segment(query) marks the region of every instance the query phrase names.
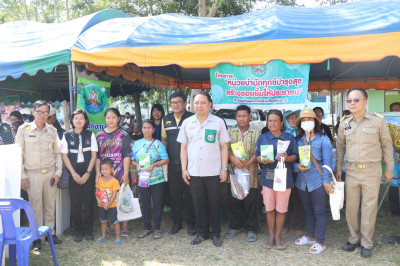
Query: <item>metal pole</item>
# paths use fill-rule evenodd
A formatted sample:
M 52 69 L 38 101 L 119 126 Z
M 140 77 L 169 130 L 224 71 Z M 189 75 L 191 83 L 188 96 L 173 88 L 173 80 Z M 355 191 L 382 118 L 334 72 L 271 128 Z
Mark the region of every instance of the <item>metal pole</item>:
M 73 91 L 70 89 L 73 87 L 72 80 L 72 69 L 71 64 L 68 65 L 69 81 L 69 87 L 70 103 L 70 110 L 72 110 L 73 106 Z
M 334 114 L 333 97 L 333 92 L 332 81 L 330 81 L 330 99 L 332 119 L 332 128 L 333 136 L 335 136 L 335 124 L 334 122 L 335 118 Z
M 74 110 L 75 112 L 76 106 L 76 93 L 75 93 L 77 90 L 77 86 L 76 82 L 77 84 L 76 75 L 76 69 L 75 62 L 72 62 L 72 86 L 74 87 L 73 98 L 73 105 L 71 109 L 71 114 Z

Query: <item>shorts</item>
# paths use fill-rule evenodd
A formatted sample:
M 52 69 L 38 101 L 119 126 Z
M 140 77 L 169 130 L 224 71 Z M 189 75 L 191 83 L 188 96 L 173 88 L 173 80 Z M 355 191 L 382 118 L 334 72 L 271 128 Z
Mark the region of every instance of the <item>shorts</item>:
M 288 210 L 288 206 L 291 190 L 291 188 L 286 189 L 284 192 L 275 191 L 271 188 L 265 187 L 267 186 L 262 186 L 263 203 L 264 203 L 267 212 L 275 210 L 280 213 L 286 213 Z
M 108 222 L 108 218 L 110 219 L 110 223 L 112 224 L 116 224 L 119 222 L 117 218 L 117 209 L 116 207 L 110 208 L 107 210 L 106 211 L 103 207 L 99 207 L 98 205 L 98 210 L 100 218 L 101 223 L 106 223 Z

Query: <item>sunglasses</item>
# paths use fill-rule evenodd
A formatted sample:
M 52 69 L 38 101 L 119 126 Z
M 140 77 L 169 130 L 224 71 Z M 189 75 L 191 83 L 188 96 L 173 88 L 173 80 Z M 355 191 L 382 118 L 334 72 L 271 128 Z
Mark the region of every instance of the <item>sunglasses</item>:
M 352 99 L 354 100 L 350 99 L 348 99 L 345 101 L 349 104 L 353 102 L 354 103 L 359 103 L 361 99 Z

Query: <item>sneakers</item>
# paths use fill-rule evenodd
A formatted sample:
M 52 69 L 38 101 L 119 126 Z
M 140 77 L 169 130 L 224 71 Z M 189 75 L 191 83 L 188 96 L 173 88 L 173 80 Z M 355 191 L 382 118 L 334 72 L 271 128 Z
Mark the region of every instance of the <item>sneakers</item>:
M 121 237 L 128 237 L 129 235 L 129 230 L 127 228 L 123 228 L 122 230 L 121 228 Z

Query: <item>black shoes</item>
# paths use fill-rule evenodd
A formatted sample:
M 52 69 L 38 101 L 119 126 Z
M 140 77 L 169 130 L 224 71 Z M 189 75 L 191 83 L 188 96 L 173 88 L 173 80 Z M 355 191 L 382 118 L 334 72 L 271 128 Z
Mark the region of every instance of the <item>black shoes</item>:
M 35 251 L 40 251 L 42 246 L 41 244 L 41 240 L 39 239 L 34 241 L 33 240 L 32 250 Z
M 170 231 L 169 230 L 169 235 L 174 235 L 176 234 L 183 228 L 181 224 L 174 224 L 174 225 Z
M 79 235 L 75 235 L 74 238 L 74 242 L 78 243 L 82 241 L 82 237 L 79 233 Z
M 372 250 L 370 249 L 365 248 L 361 246 L 361 256 L 364 258 L 369 258 L 373 256 Z
M 187 232 L 188 234 L 188 235 L 192 236 L 196 235 L 197 231 L 195 227 L 193 225 L 189 225 L 188 228 Z
M 198 236 L 191 241 L 192 246 L 193 245 L 195 245 L 199 244 L 205 240 L 209 239 L 207 238 L 209 237 L 203 237 L 198 235 Z
M 63 242 L 59 239 L 58 238 L 56 235 L 52 235 L 53 241 L 54 244 L 57 245 L 62 243 Z M 46 241 L 48 242 L 48 238 L 46 235 L 45 240 Z
M 93 234 L 91 233 L 86 233 L 85 239 L 89 241 L 92 240 L 94 240 Z
M 343 250 L 346 251 L 351 252 L 355 250 L 356 248 L 360 246 L 360 244 L 359 243 L 355 244 L 353 244 L 349 242 L 348 242 L 343 246 Z
M 220 247 L 222 245 L 222 241 L 219 236 L 213 236 L 213 244 L 218 247 Z

